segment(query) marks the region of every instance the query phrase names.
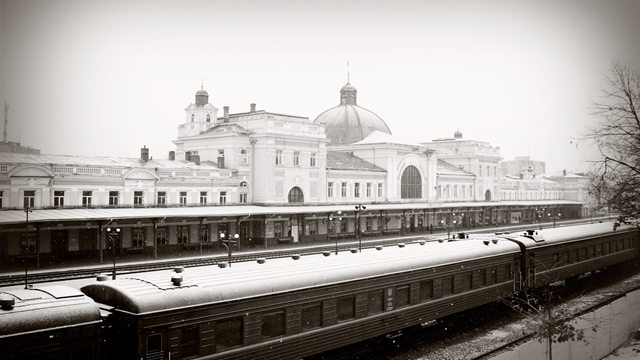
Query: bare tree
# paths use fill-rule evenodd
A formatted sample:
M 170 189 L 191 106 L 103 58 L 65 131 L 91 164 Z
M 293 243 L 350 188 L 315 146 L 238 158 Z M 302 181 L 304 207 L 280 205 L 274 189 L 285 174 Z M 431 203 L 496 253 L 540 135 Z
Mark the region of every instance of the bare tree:
M 594 103 L 595 113 L 600 119 L 597 125 L 591 129 L 587 137 L 595 142 L 602 157 L 595 165 L 591 175 L 589 192 L 600 204 L 619 214 L 624 218 L 638 219 L 640 214 L 640 120 L 639 116 L 640 108 L 640 74 L 637 69 L 619 62 L 613 62 L 608 79 L 608 84 L 602 91 L 602 95 Z

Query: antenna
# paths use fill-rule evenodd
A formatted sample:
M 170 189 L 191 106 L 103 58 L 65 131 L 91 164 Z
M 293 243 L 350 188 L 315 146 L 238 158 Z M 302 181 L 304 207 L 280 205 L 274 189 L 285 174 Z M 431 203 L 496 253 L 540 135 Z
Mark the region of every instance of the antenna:
M 4 134 L 3 142 L 6 143 L 7 141 L 7 134 L 8 120 L 8 116 L 9 106 L 5 98 L 4 100 L 4 131 L 3 136 Z
M 203 77 L 201 77 L 201 90 L 203 90 Z
M 349 61 L 347 61 L 347 82 L 349 85 L 350 81 L 349 65 Z

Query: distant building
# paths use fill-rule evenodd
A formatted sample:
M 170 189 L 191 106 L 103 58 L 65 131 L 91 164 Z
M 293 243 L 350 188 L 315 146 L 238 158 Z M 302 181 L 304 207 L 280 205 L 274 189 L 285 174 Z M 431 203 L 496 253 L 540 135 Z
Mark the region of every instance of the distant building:
M 2 141 L 4 142 L 0 142 L 0 152 L 7 153 L 11 153 L 34 154 L 40 154 L 40 150 L 35 148 L 24 146 L 17 142 L 12 142 L 8 141 L 6 142 Z
M 528 172 L 532 172 L 537 176 L 541 176 L 546 173 L 545 166 L 545 162 L 541 161 L 531 160 L 529 156 L 516 156 L 514 160 L 505 160 L 501 162 L 502 175 L 507 176 L 520 176 Z

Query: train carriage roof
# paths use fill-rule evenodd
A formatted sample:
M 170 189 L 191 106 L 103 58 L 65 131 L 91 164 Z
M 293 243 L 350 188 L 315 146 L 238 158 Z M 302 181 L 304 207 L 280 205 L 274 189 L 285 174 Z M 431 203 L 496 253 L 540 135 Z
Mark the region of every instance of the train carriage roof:
M 548 228 L 540 230 L 534 230 L 533 238 L 524 236 L 524 232 L 516 234 L 505 235 L 504 237 L 516 240 L 523 243 L 528 248 L 539 247 L 577 240 L 592 237 L 596 237 L 614 233 L 613 227 L 613 223 L 608 222 L 603 223 L 587 224 L 576 226 L 568 226 L 553 228 Z M 622 225 L 614 232 L 621 232 L 635 228 L 629 225 Z
M 76 289 L 64 286 L 55 285 L 43 287 L 27 289 L 0 291 L 0 297 L 4 307 L 0 311 L 0 337 L 35 331 L 94 322 L 99 321 L 101 317 L 98 305 L 92 300 Z M 5 306 L 5 302 L 12 300 L 13 304 Z
M 472 240 L 463 240 L 439 243 L 434 241 L 421 245 L 417 243 L 408 244 L 404 247 L 386 247 L 381 251 L 366 248 L 360 253 L 341 252 L 338 256 L 308 255 L 296 260 L 290 258 L 268 259 L 263 265 L 255 262 L 233 263 L 232 267 L 222 268 L 209 266 L 186 268 L 182 274 L 184 281 L 178 286 L 172 285 L 173 270 L 165 270 L 122 276 L 115 280 L 92 283 L 83 287 L 82 291 L 100 303 L 133 313 L 147 313 L 179 307 L 229 301 L 343 283 L 350 281 L 402 273 L 475 259 L 519 252 L 519 247 L 514 243 L 504 239 L 495 243 Z

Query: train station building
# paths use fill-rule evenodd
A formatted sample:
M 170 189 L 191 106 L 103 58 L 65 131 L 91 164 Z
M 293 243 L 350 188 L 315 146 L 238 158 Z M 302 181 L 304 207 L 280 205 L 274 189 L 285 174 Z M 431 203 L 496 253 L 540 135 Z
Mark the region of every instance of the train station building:
M 39 267 L 64 258 L 93 258 L 103 260 L 114 254 L 129 253 L 156 257 L 163 254 L 184 253 L 210 253 L 218 250 L 222 239 L 237 239 L 239 248 L 252 247 L 269 248 L 280 244 L 329 242 L 336 237 L 375 236 L 429 232 L 435 229 L 462 229 L 487 225 L 545 221 L 555 218 L 571 219 L 582 216 L 583 199 L 576 196 L 578 184 L 565 193 L 566 184 L 547 179 L 502 177 L 500 169 L 500 149 L 486 142 L 466 139 L 458 129 L 452 138 L 413 143 L 394 136 L 384 120 L 372 111 L 358 105 L 357 89 L 348 82 L 339 92 L 339 103 L 311 120 L 307 117 L 268 112 L 250 103 L 248 111 L 232 113 L 225 105 L 221 114 L 202 87 L 195 93 L 195 101 L 186 107 L 184 120 L 179 123 L 174 150 L 167 154 L 153 154 L 153 149 L 141 146 L 139 156 L 130 158 L 59 155 L 0 152 L 0 263 L 17 263 L 25 256 L 34 256 Z M 107 237 L 105 229 L 116 227 L 121 230 L 117 237 Z

